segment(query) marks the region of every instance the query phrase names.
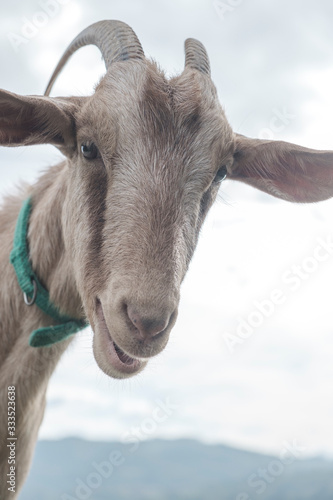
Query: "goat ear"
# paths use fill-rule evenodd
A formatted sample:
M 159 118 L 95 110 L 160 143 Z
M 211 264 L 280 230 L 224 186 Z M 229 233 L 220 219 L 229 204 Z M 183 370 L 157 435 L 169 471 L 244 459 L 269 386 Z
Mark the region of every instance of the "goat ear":
M 234 156 L 234 161 L 229 178 L 242 181 L 274 196 L 292 202 L 314 202 L 324 200 L 333 196 L 333 151 L 323 151 L 310 149 L 282 141 L 273 141 L 247 138 L 241 135 L 236 135 L 236 148 Z
M 58 147 L 64 154 L 69 155 L 74 151 L 75 145 L 75 126 L 74 113 L 77 106 L 77 101 L 82 98 L 53 98 L 41 96 L 21 96 L 4 90 L 0 90 L 0 145 L 5 146 L 20 146 L 49 143 Z

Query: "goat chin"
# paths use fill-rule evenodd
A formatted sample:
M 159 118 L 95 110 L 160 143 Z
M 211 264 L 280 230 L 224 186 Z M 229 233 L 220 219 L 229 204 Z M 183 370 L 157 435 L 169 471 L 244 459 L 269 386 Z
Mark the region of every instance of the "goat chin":
M 115 345 L 108 333 L 106 334 L 99 332 L 94 334 L 93 349 L 95 360 L 101 370 L 107 375 L 116 379 L 121 379 L 128 378 L 137 374 L 143 370 L 149 361 L 144 361 L 131 357 Z

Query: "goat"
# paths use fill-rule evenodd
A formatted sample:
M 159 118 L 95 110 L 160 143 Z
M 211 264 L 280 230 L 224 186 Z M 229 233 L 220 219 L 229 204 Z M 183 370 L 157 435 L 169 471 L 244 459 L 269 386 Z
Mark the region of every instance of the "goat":
M 1 499 L 15 498 L 27 475 L 44 410 L 47 384 L 56 364 L 78 330 L 90 322 L 93 332 L 93 352 L 98 365 L 108 376 L 121 379 L 132 376 L 143 370 L 149 359 L 163 351 L 176 320 L 180 287 L 195 249 L 202 224 L 217 195 L 221 182 L 225 178 L 241 181 L 279 198 L 293 202 L 313 202 L 330 198 L 333 192 L 333 152 L 316 151 L 284 142 L 248 138 L 233 132 L 218 100 L 216 90 L 210 76 L 210 66 L 205 47 L 195 39 L 185 40 L 185 68 L 179 76 L 168 79 L 155 63 L 146 59 L 138 38 L 129 26 L 119 21 L 100 21 L 83 30 L 68 47 L 53 74 L 44 96 L 21 96 L 4 90 L 0 90 L 0 143 L 3 147 L 48 143 L 57 147 L 66 158 L 61 163 L 48 169 L 34 185 L 23 187 L 19 193 L 5 198 L 0 214 L 0 273 L 2 277 L 0 292 L 0 377 Z M 90 97 L 49 97 L 53 83 L 71 55 L 80 48 L 93 43 L 101 50 L 107 71 Z M 14 466 L 8 464 L 8 387 L 16 396 L 15 436 L 17 440 Z M 22 284 L 13 251 L 17 231 L 28 252 L 26 256 L 35 278 Z M 41 306 L 44 291 L 51 309 Z M 10 490 L 9 473 L 16 479 L 14 489 Z

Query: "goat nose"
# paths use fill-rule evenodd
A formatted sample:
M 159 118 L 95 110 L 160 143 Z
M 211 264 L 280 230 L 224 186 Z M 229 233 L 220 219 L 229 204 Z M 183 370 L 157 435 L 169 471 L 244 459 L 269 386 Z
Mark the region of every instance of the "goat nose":
M 166 329 L 170 321 L 170 314 L 161 315 L 157 318 L 152 318 L 141 316 L 139 312 L 134 308 L 128 304 L 127 309 L 127 314 L 130 320 L 136 328 L 136 333 L 144 340 L 151 338 L 157 335 Z

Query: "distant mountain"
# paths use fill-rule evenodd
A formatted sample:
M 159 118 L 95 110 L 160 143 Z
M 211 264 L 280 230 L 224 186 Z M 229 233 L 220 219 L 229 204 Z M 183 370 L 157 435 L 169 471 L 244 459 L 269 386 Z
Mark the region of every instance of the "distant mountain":
M 38 442 L 31 472 L 20 496 L 19 500 L 333 500 L 333 462 L 321 458 L 298 460 L 300 452 L 290 444 L 280 457 L 257 454 L 220 445 L 206 445 L 193 440 L 176 440 L 172 441 L 156 440 L 131 442 L 126 444 L 114 442 L 91 442 L 73 438 L 58 441 L 42 441 Z

